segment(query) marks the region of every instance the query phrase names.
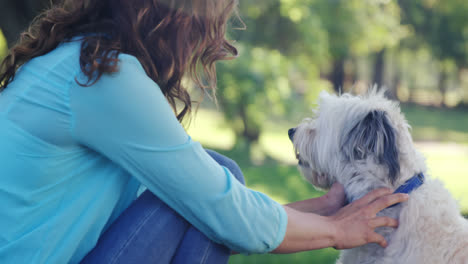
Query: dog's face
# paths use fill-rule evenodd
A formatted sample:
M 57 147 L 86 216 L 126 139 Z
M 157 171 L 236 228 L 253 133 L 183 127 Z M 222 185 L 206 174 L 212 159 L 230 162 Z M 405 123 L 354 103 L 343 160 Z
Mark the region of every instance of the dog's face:
M 304 177 L 317 187 L 323 189 L 327 189 L 336 181 L 345 184 L 358 184 L 363 181 L 366 173 L 374 175 L 380 181 L 374 181 L 382 186 L 392 186 L 399 179 L 402 157 L 412 152 L 412 140 L 408 130 L 409 126 L 400 112 L 398 104 L 385 98 L 382 92 L 378 92 L 374 90 L 365 96 L 360 97 L 347 94 L 337 96 L 322 92 L 320 96 L 319 105 L 314 117 L 306 119 L 297 127 L 289 130 L 289 135 L 293 143 L 299 163 L 299 168 Z
M 312 118 L 306 118 L 297 128 L 291 128 L 288 132 L 289 137 L 294 145 L 295 151 L 299 169 L 304 177 L 316 187 L 323 189 L 327 189 L 337 180 L 332 175 L 328 174 L 326 170 L 317 169 L 318 160 L 320 157 L 316 151 L 318 149 L 317 130 L 317 120 Z

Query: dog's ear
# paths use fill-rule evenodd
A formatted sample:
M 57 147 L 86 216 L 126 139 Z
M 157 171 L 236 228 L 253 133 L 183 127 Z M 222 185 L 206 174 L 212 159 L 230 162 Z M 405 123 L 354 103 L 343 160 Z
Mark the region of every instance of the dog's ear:
M 385 164 L 389 170 L 389 177 L 392 183 L 396 180 L 400 170 L 400 166 L 398 156 L 398 150 L 396 144 L 396 134 L 384 111 L 380 111 L 374 110 L 369 113 L 350 130 L 345 137 L 343 142 L 342 149 L 346 158 L 351 161 L 365 159 L 370 155 L 374 156 L 380 164 Z

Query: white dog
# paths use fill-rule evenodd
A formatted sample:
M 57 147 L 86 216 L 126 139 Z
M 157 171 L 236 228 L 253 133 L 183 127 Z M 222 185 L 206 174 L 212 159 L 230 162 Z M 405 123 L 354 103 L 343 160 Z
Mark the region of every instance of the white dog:
M 398 103 L 386 99 L 383 92 L 377 92 L 375 88 L 366 95 L 361 97 L 344 94 L 340 96 L 330 95 L 324 92 L 320 96 L 319 106 L 314 118 L 304 120 L 297 128 L 289 130 L 299 161 L 299 167 L 303 176 L 318 188 L 327 189 L 336 181 L 343 185 L 349 202 L 358 199 L 375 188 L 385 187 L 402 192 L 411 192 L 409 201 L 383 210 L 378 215 L 399 219 L 399 227 L 395 229 L 386 227 L 375 230 L 385 237 L 389 244 L 388 248 L 383 248 L 376 244 L 370 244 L 360 247 L 343 251 L 338 262 L 345 264 L 365 264 L 369 263 L 386 264 L 468 264 L 468 221 L 461 216 L 457 203 L 439 180 L 431 179 L 426 172 L 425 158 L 415 149 L 409 130 L 410 127 L 400 111 Z

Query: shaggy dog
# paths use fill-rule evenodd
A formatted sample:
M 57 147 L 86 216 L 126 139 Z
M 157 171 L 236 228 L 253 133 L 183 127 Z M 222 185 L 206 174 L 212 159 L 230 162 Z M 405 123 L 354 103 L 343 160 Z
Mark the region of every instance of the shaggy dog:
M 411 193 L 409 201 L 385 209 L 377 215 L 399 219 L 399 225 L 397 229 L 386 227 L 375 229 L 390 243 L 386 249 L 376 244 L 369 244 L 356 248 L 342 251 L 338 264 L 365 264 L 369 263 L 388 264 L 468 264 L 468 221 L 460 215 L 457 203 L 439 180 L 430 178 L 426 171 L 425 159 L 415 148 L 409 131 L 410 127 L 400 111 L 398 103 L 386 99 L 383 92 L 377 92 L 375 88 L 363 97 L 344 94 L 340 96 L 330 95 L 324 92 L 320 95 L 319 106 L 314 118 L 306 119 L 297 127 L 288 131 L 293 142 L 299 162 L 299 168 L 304 177 L 318 188 L 327 189 L 336 181 L 344 186 L 347 199 L 351 202 L 360 198 L 376 188 L 385 187 L 401 192 Z

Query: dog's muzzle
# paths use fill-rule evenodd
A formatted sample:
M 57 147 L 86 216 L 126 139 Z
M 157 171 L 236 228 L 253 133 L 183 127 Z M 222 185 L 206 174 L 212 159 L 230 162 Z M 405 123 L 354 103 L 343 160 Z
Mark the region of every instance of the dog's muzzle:
M 288 135 L 290 140 L 293 141 L 293 138 L 296 131 L 296 128 L 292 128 L 288 130 Z

